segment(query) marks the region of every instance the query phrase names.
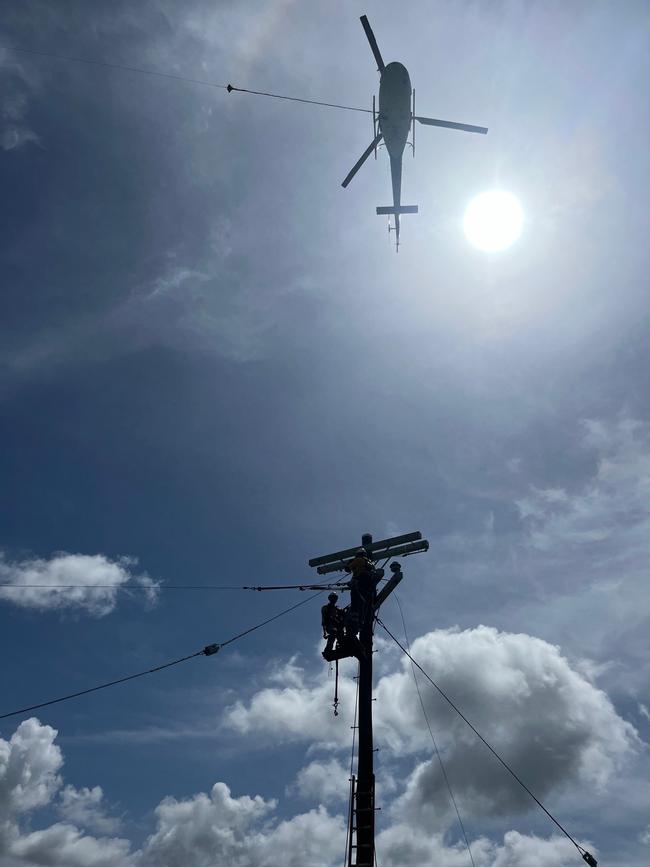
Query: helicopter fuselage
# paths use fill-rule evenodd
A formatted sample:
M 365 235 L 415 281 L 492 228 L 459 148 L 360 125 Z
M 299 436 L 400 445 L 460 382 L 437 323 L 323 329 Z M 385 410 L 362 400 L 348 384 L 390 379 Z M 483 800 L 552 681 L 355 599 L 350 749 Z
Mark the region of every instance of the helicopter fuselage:
M 411 107 L 411 84 L 408 72 L 404 65 L 398 62 L 392 62 L 383 68 L 381 75 L 379 91 L 379 128 L 383 136 L 388 151 L 391 158 L 401 158 L 408 136 L 412 120 Z
M 412 95 L 410 77 L 404 65 L 398 62 L 392 62 L 385 66 L 381 73 L 379 93 L 379 113 L 378 117 L 379 129 L 383 137 L 390 158 L 391 176 L 394 208 L 398 209 L 401 205 L 402 158 L 412 121 L 411 99 Z M 396 248 L 399 248 L 400 218 L 396 211 L 394 228 L 396 240 Z

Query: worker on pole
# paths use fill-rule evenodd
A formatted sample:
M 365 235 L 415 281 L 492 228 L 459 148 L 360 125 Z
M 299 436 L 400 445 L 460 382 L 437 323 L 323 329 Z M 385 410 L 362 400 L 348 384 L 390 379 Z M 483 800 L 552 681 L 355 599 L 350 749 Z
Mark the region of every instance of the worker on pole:
M 323 636 L 326 640 L 326 645 L 323 651 L 323 655 L 326 659 L 333 650 L 335 641 L 337 641 L 341 638 L 343 626 L 343 612 L 337 607 L 338 595 L 333 592 L 328 595 L 328 603 L 321 608 L 321 613 Z
M 350 605 L 350 619 L 355 622 L 357 633 L 361 627 L 364 612 L 371 594 L 371 588 L 374 588 L 373 575 L 373 564 L 364 548 L 358 548 L 354 557 L 345 567 L 345 571 L 351 574 L 350 589 L 351 598 Z

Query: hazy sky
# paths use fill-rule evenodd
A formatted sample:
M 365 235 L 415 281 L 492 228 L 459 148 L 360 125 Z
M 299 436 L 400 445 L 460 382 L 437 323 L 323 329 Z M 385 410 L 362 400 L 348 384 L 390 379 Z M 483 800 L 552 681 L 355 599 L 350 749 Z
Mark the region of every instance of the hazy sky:
M 650 458 L 648 182 L 650 8 L 643 2 L 238 3 L 160 0 L 50 3 L 5 1 L 0 12 L 0 509 L 0 583 L 116 583 L 137 590 L 56 592 L 0 589 L 0 714 L 165 662 L 226 638 L 303 598 L 296 593 L 156 591 L 156 583 L 237 585 L 309 580 L 308 558 L 356 543 L 363 531 L 378 537 L 420 529 L 432 542 L 429 554 L 405 560 L 400 598 L 417 657 L 573 834 L 607 866 L 642 867 L 650 856 L 650 659 L 649 652 Z M 215 656 L 0 724 L 0 864 L 76 867 L 334 867 L 343 859 L 354 665 L 342 665 L 341 716 L 332 717 L 333 683 L 322 660 L 318 600 Z M 380 640 L 376 676 L 379 867 L 466 867 L 469 859 L 436 764 L 409 669 L 394 646 Z M 479 867 L 570 867 L 580 856 L 423 683 L 423 694 Z M 402 198 L 421 212 L 404 218 L 399 256 L 374 208 L 391 202 L 387 155 L 368 161 L 346 191 L 339 184 L 373 136 L 369 115 L 288 103 L 161 78 L 14 52 L 19 47 L 368 108 L 379 86 L 376 68 L 358 18 L 367 13 L 384 57 L 409 67 L 419 113 L 490 127 L 488 137 L 419 126 L 416 160 L 405 154 Z M 518 195 L 526 217 L 520 241 L 497 255 L 477 251 L 462 236 L 462 215 L 471 197 L 495 186 Z M 400 637 L 399 611 L 391 600 L 381 616 Z

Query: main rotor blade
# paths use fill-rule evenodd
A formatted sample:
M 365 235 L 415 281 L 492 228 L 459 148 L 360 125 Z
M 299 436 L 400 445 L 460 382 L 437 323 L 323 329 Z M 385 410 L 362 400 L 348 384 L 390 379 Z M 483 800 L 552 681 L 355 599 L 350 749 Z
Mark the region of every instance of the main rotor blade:
M 489 128 L 442 120 L 418 116 L 414 117 L 418 122 L 423 124 L 461 130 L 474 133 L 487 134 Z
M 379 73 L 383 72 L 385 65 L 378 47 L 377 42 L 366 15 L 362 15 L 360 19 L 374 56 L 377 63 Z
M 383 134 L 380 131 L 351 170 L 342 183 L 342 187 L 347 187 L 347 186 L 356 174 L 363 164 L 373 151 L 381 139 Z

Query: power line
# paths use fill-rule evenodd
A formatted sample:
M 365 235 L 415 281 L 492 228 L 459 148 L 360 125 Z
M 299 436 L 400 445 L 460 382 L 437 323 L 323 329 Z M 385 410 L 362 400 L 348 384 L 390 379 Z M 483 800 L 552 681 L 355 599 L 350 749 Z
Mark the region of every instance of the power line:
M 319 591 L 271 617 L 225 641 L 218 645 L 220 649 L 234 642 L 264 626 L 274 621 L 316 598 L 325 591 L 320 590 Z
M 73 589 L 113 589 L 151 591 L 156 590 L 200 590 L 223 591 L 256 591 L 297 589 L 302 591 L 307 590 L 321 590 L 339 588 L 343 588 L 347 585 L 343 582 L 334 584 L 306 584 L 263 586 L 250 586 L 208 585 L 134 584 L 123 583 L 107 584 L 18 584 L 10 582 L 0 582 L 0 588 L 21 590 L 22 589 L 45 589 L 50 590 Z
M 219 585 L 203 584 L 199 585 L 154 583 L 150 585 L 144 584 L 131 584 L 127 582 L 107 584 L 31 584 L 8 582 L 0 582 L 0 588 L 17 589 L 48 589 L 52 590 L 67 589 L 108 589 L 141 590 L 147 591 L 154 590 L 190 590 L 259 591 L 297 589 L 302 591 L 311 589 L 318 590 L 348 587 L 348 582 L 341 581 L 327 584 L 320 583 L 316 584 L 308 583 L 285 585 Z
M 209 656 L 214 654 L 224 647 L 238 640 L 289 613 L 320 595 L 324 591 L 320 591 L 254 626 L 249 628 L 225 641 L 217 644 L 208 645 L 201 650 L 164 664 L 130 675 L 83 690 L 6 713 L 0 715 L 0 720 L 19 715 L 110 687 L 166 669 L 201 655 Z
M 304 98 L 301 98 L 238 87 L 231 84 L 226 85 L 206 80 L 134 66 L 87 58 L 66 55 L 33 49 L 11 46 L 6 46 L 9 50 L 19 53 L 43 57 L 51 59 L 131 72 L 152 76 L 160 77 L 213 88 L 226 90 L 230 93 L 234 91 L 289 101 L 364 113 L 372 113 L 372 110 Z
M 51 590 L 70 589 L 115 589 L 148 591 L 155 590 L 219 590 L 230 591 L 256 589 L 242 586 L 204 585 L 175 585 L 161 584 L 143 585 L 122 583 L 122 584 L 30 584 L 0 583 L 0 588 L 11 589 L 47 589 Z
M 245 586 L 240 589 L 259 591 L 297 589 L 303 591 L 307 589 L 317 589 L 321 590 L 330 589 L 346 589 L 350 583 L 341 581 L 329 584 L 302 584 L 280 585 Z
M 409 652 L 377 616 L 377 621 L 403 652 L 420 671 L 431 684 L 472 730 L 483 743 L 552 821 L 573 844 L 590 867 L 596 867 L 597 862 L 589 852 L 579 845 L 576 841 L 534 794 L 515 772 L 486 740 L 455 704 L 412 656 Z
M 476 867 L 473 857 L 469 841 L 451 785 L 434 735 L 431 727 L 422 696 L 417 677 L 413 660 L 411 660 L 411 669 L 421 708 L 440 767 L 444 779 L 448 789 L 451 800 L 455 810 L 460 828 L 465 841 L 472 867 Z M 394 597 L 397 604 L 402 622 L 406 644 L 410 653 L 410 645 L 403 610 L 396 591 L 394 591 Z
M 167 78 L 214 88 L 227 90 L 229 86 L 201 79 L 197 79 L 176 74 L 127 65 L 87 58 L 66 55 L 26 48 L 11 46 L 4 46 L 14 52 L 39 56 L 62 61 L 78 63 L 154 76 Z

